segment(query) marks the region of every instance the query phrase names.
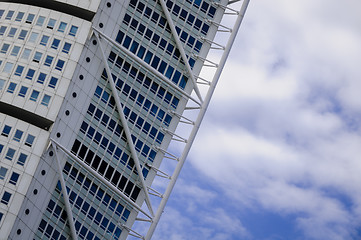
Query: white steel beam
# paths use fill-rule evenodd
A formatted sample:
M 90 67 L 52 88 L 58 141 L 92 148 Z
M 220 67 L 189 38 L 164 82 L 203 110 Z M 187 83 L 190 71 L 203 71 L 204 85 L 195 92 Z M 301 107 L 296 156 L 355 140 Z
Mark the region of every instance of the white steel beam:
M 116 104 L 116 108 L 118 111 L 119 116 L 127 139 L 127 143 L 131 152 L 138 174 L 145 196 L 145 198 L 146 204 L 152 216 L 154 216 L 154 214 L 150 200 L 148 189 L 145 182 L 141 167 L 140 166 L 140 162 L 132 139 L 130 130 L 128 124 L 128 123 L 124 115 L 123 109 L 120 102 L 117 90 L 116 89 L 114 81 L 112 81 L 111 76 L 111 71 L 107 62 L 107 58 L 105 56 L 101 41 L 98 35 L 98 33 L 94 34 L 97 39 L 98 40 L 103 59 L 104 64 L 108 75 L 108 82 L 111 87 L 112 93 L 114 97 Z
M 179 37 L 175 28 L 175 25 L 167 8 L 166 3 L 162 0 L 158 0 L 166 17 L 168 24 L 170 27 L 172 34 L 182 58 L 187 71 L 193 83 L 193 87 L 195 91 L 195 92 L 199 99 L 201 103 L 203 102 L 203 98 L 202 97 L 195 79 L 187 58 L 182 44 L 179 39 Z
M 143 67 L 144 67 L 149 71 L 155 75 L 164 82 L 166 83 L 175 90 L 179 92 L 184 96 L 196 103 L 196 104 L 200 106 L 202 104 L 198 100 L 194 98 L 183 90 L 177 85 L 165 77 L 160 73 L 153 68 L 148 64 L 127 49 L 122 46 L 121 45 L 99 30 L 93 26 L 93 30 L 103 37 L 104 38 L 109 42 L 121 50 L 126 53 L 126 55 L 130 57 L 139 64 Z
M 69 201 L 69 197 L 67 191 L 65 181 L 63 175 L 61 166 L 59 158 L 58 159 L 57 149 L 56 145 L 51 142 L 51 145 L 54 151 L 57 164 L 59 177 L 62 189 L 62 193 L 65 205 L 68 221 L 70 229 L 70 233 L 71 237 L 73 240 L 77 240 L 78 238 L 77 236 L 73 218 L 73 216 L 70 203 Z
M 51 139 L 52 144 L 53 143 L 63 151 L 67 156 L 71 158 L 82 167 L 92 175 L 98 180 L 109 188 L 116 194 L 123 198 L 127 203 L 133 207 L 138 211 L 142 213 L 150 219 L 152 219 L 152 216 L 151 216 L 143 210 L 127 196 L 113 185 L 111 184 L 102 176 L 85 163 L 72 153 L 59 143 L 57 142 L 53 139 Z
M 187 143 L 180 158 L 178 163 L 173 173 L 171 181 L 169 183 L 161 201 L 158 207 L 156 214 L 144 240 L 149 240 L 152 236 L 162 214 L 171 192 L 173 189 L 180 172 L 184 164 L 186 158 L 194 141 L 194 140 L 209 104 L 225 64 L 238 31 L 244 16 L 246 10 L 250 0 L 244 0 L 241 7 L 240 13 L 239 13 L 235 23 L 233 29 L 221 58 L 220 62 L 214 76 L 210 87 L 205 98 L 202 106 L 199 113 L 194 126 L 190 135 Z

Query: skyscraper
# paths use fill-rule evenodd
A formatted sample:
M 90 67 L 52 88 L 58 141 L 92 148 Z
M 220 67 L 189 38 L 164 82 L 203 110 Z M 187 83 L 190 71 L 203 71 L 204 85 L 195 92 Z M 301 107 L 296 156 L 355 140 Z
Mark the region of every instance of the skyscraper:
M 163 1 L 133 0 L 128 1 L 102 0 L 17 0 L 0 2 L 0 172 L 0 238 L 23 239 L 125 239 L 129 236 L 146 239 L 151 237 L 194 139 L 215 87 L 248 4 L 246 0 L 239 2 L 240 10 L 231 9 L 230 5 L 238 2 L 202 0 Z M 221 22 L 225 15 L 235 17 L 229 28 Z M 215 40 L 221 32 L 229 33 L 223 45 Z M 151 183 L 164 179 L 166 183 L 157 190 Z M 210 60 L 208 56 L 214 56 L 218 61 Z M 161 162 L 175 160 L 169 164 Z M 184 138 L 183 133 L 188 131 L 188 135 Z M 220 52 L 213 55 L 212 50 Z M 146 229 L 144 233 L 137 231 Z

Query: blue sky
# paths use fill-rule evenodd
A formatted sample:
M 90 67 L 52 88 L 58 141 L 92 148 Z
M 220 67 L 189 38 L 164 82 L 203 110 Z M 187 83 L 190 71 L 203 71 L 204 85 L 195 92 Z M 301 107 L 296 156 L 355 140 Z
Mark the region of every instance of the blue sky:
M 361 105 L 361 14 L 361 2 L 357 0 L 336 1 L 288 0 L 259 1 L 253 0 L 250 4 L 236 41 L 197 138 L 153 238 L 166 240 L 195 239 L 239 239 L 270 240 L 293 239 L 361 239 L 361 131 L 360 127 Z

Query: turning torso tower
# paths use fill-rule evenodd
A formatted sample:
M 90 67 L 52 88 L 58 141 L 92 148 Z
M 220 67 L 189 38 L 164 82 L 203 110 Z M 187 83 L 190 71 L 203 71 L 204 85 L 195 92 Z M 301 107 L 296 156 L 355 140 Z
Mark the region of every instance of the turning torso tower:
M 249 1 L 206 0 L 0 0 L 0 239 L 150 239 L 161 215 L 198 130 L 247 7 Z

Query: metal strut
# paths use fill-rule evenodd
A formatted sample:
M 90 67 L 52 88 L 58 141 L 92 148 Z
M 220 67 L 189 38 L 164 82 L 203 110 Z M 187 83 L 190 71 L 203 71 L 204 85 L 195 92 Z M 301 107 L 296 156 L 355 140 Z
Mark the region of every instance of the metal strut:
M 211 3 L 215 6 L 222 8 L 224 10 L 228 10 L 232 12 L 233 13 L 227 13 L 225 12 L 224 14 L 238 15 L 239 13 L 239 11 L 233 9 L 227 6 L 225 6 L 217 2 L 216 2 Z M 228 4 L 228 5 L 233 3 L 236 2 L 240 1 L 241 0 L 237 0 L 233 1 L 229 1 Z
M 213 49 L 220 50 L 224 50 L 225 48 L 225 46 L 219 44 L 206 38 L 202 36 L 200 38 L 201 40 L 206 42 L 211 45 L 212 50 Z M 215 45 L 219 47 L 212 47 L 212 45 Z
M 192 125 L 196 124 L 194 123 L 195 122 L 190 119 L 172 110 L 171 112 L 170 110 L 170 113 L 178 117 L 179 119 L 180 117 L 180 122 Z M 185 120 L 182 120 L 183 119 Z
M 62 194 L 63 196 L 66 209 L 67 216 L 70 229 L 71 237 L 73 240 L 77 240 L 78 238 L 76 232 L 73 216 L 70 203 L 69 201 L 69 197 L 67 191 L 65 181 L 62 172 L 62 170 L 59 158 L 58 159 L 57 149 L 56 145 L 51 141 L 51 145 L 54 150 L 57 163 L 58 171 L 59 176 L 62 190 Z
M 82 161 L 76 156 L 59 143 L 54 140 L 55 139 L 50 139 L 52 143 L 53 143 L 58 147 L 69 157 L 91 174 L 98 180 L 106 186 L 108 187 L 115 193 L 124 199 L 127 203 L 146 216 L 150 219 L 154 218 L 151 216 L 143 210 L 127 196 L 113 185 L 109 183 L 106 179 Z
M 195 79 L 192 71 L 187 58 L 183 47 L 179 39 L 179 37 L 175 28 L 175 26 L 164 0 L 158 0 L 166 17 L 169 26 L 171 30 L 172 34 L 177 46 L 187 70 L 191 79 L 193 83 L 193 87 L 195 91 L 195 92 L 199 99 L 202 104 L 203 100 Z
M 199 84 L 210 85 L 211 83 L 211 82 L 199 76 L 197 76 L 197 80 L 202 80 L 197 82 Z
M 158 168 L 155 168 L 157 167 L 151 165 L 147 163 L 146 164 L 147 166 L 155 170 L 157 175 L 157 176 L 169 179 L 171 179 L 171 176 L 170 176 Z M 162 174 L 159 174 L 160 173 Z
M 155 148 L 157 151 L 161 151 L 164 155 L 164 157 L 172 160 L 179 161 L 178 157 L 175 155 L 170 153 L 163 149 L 159 147 L 155 146 Z
M 127 49 L 125 48 L 105 34 L 101 32 L 101 31 L 94 27 L 93 26 L 93 30 L 98 33 L 102 37 L 115 46 L 119 49 L 126 53 L 126 55 L 130 57 L 139 64 L 155 75 L 164 82 L 166 83 L 175 90 L 180 92 L 182 95 L 196 103 L 196 104 L 200 106 L 202 102 L 200 102 L 189 94 L 187 93 L 177 85 L 165 77 L 153 68 L 148 64 L 139 58 Z
M 108 81 L 108 82 L 111 87 L 112 94 L 113 94 L 120 119 L 127 139 L 127 143 L 131 152 L 136 168 L 145 196 L 145 198 L 146 204 L 151 215 L 154 216 L 154 214 L 150 200 L 149 194 L 145 182 L 141 167 L 140 168 L 140 163 L 134 144 L 132 140 L 131 133 L 126 119 L 124 115 L 123 109 L 121 105 L 114 81 L 110 80 L 108 76 Z M 99 37 L 97 33 L 94 34 L 97 39 L 98 40 L 103 59 L 105 66 L 106 71 L 109 77 L 110 75 L 111 77 L 111 71 L 107 63 L 107 59 L 105 56 L 103 49 L 102 44 Z
M 206 19 L 206 21 L 218 27 L 218 28 L 220 27 L 225 29 L 219 29 L 216 31 L 223 32 L 230 32 L 231 34 L 232 30 L 232 29 L 221 24 L 212 20 Z
M 213 67 L 217 68 L 218 66 L 218 64 L 211 61 L 205 58 L 195 54 L 192 55 L 197 58 L 202 60 L 203 62 L 207 62 L 210 64 L 204 64 L 203 66 Z
M 214 76 L 201 108 L 187 143 L 185 147 L 177 165 L 173 173 L 171 181 L 169 183 L 161 201 L 158 207 L 156 214 L 144 240 L 149 240 L 152 236 L 162 214 L 171 192 L 173 189 L 177 179 L 184 164 L 186 158 L 194 141 L 196 135 L 199 129 L 200 124 L 202 121 L 215 89 L 224 66 L 227 58 L 230 52 L 231 48 L 243 19 L 244 14 L 246 10 L 250 0 L 244 0 L 240 11 L 235 22 L 234 26 L 227 43 L 224 53 L 223 53 L 217 69 Z

